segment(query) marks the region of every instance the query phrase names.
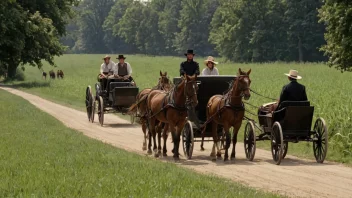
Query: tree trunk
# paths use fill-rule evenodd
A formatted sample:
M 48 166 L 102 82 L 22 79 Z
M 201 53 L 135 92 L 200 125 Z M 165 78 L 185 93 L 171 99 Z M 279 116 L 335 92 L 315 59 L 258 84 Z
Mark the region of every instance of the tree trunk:
M 12 65 L 8 67 L 7 76 L 9 79 L 13 79 L 15 77 L 17 68 L 18 66 L 18 64 L 13 64 L 15 65 Z
M 299 62 L 303 62 L 303 55 L 302 42 L 300 36 L 298 36 L 298 48 L 299 58 Z

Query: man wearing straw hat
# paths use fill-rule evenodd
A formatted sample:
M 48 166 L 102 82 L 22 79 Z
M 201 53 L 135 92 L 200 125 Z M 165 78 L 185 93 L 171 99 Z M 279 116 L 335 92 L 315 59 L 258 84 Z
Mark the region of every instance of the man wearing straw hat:
M 101 66 L 100 70 L 100 74 L 98 76 L 98 81 L 101 82 L 102 90 L 106 91 L 107 85 L 108 78 L 113 77 L 114 70 L 115 64 L 114 62 L 110 60 L 112 58 L 108 55 L 106 55 L 103 59 L 104 61 Z
M 278 102 L 270 103 L 266 104 L 261 107 L 261 111 L 269 110 L 271 112 L 275 111 L 280 104 L 285 101 L 306 101 L 308 100 L 306 92 L 305 86 L 296 81 L 302 79 L 302 77 L 298 75 L 298 71 L 296 70 L 290 70 L 288 74 L 285 74 L 290 82 L 282 88 L 279 101 Z
M 207 67 L 203 69 L 203 70 L 201 74 L 203 76 L 215 75 L 219 75 L 218 69 L 214 66 L 218 64 L 218 63 L 213 60 L 215 59 L 211 56 L 209 56 L 204 62 Z

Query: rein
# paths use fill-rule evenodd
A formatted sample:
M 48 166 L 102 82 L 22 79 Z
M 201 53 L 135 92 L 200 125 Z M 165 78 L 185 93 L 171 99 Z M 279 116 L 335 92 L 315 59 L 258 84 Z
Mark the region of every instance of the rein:
M 262 97 L 268 99 L 275 101 L 277 100 L 270 97 L 265 96 L 261 94 L 260 94 L 252 89 L 250 89 L 250 91 L 257 95 Z

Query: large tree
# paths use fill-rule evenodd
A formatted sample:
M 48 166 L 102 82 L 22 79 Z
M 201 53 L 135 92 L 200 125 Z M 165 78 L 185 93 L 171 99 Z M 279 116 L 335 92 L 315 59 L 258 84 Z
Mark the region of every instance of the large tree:
M 116 53 L 114 52 L 123 53 L 130 53 L 136 50 L 134 46 L 125 42 L 124 38 L 120 37 L 119 34 L 119 23 L 126 11 L 133 2 L 133 0 L 117 0 L 114 4 L 104 22 L 103 27 L 105 34 L 104 40 L 105 44 L 111 53 Z
M 191 48 L 196 50 L 196 53 L 203 55 L 208 55 L 214 53 L 212 45 L 208 42 L 209 32 L 209 24 L 215 10 L 214 5 L 218 1 L 212 0 L 181 0 L 181 4 L 182 8 L 180 12 L 180 18 L 178 22 L 178 27 L 180 28 L 180 32 L 176 36 L 176 46 L 178 52 L 183 52 L 187 49 Z
M 11 78 L 15 76 L 17 67 L 21 64 L 22 65 L 28 64 L 42 68 L 42 60 L 46 60 L 52 65 L 54 65 L 53 58 L 62 54 L 64 47 L 59 43 L 59 38 L 65 34 L 65 30 L 66 20 L 72 16 L 71 7 L 78 0 L 68 0 L 44 1 L 46 0 L 28 1 L 2 0 L 0 3 L 0 54 L 1 58 L 0 63 L 0 68 L 6 68 L 9 77 Z
M 326 27 L 327 33 L 325 33 L 325 39 L 327 43 L 322 49 L 329 58 L 328 63 L 330 67 L 334 67 L 341 71 L 352 71 L 352 1 L 348 0 L 326 0 L 324 6 L 320 9 L 319 14 L 321 21 L 325 23 Z

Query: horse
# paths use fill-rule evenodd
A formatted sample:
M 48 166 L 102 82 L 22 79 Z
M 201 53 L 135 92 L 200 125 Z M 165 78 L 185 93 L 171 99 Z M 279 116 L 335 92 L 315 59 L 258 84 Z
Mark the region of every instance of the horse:
M 55 79 L 55 72 L 52 70 L 50 70 L 49 73 L 49 75 L 51 79 Z
M 231 139 L 229 131 L 230 128 L 233 127 L 233 149 L 231 155 L 231 160 L 235 159 L 235 149 L 237 141 L 237 135 L 242 123 L 244 116 L 245 111 L 242 99 L 248 100 L 250 97 L 250 87 L 251 81 L 248 75 L 251 73 L 251 69 L 247 72 L 243 72 L 239 67 L 239 74 L 234 81 L 230 87 L 229 91 L 224 95 L 215 95 L 210 98 L 207 104 L 207 122 L 212 123 L 212 130 L 213 142 L 214 142 L 211 154 L 212 160 L 216 160 L 216 157 L 220 158 L 221 158 L 221 151 L 219 147 L 218 140 L 218 130 L 217 132 L 218 125 L 222 125 L 224 129 L 224 134 L 226 138 L 225 148 L 225 152 L 224 161 L 228 161 L 228 150 L 231 143 Z M 218 152 L 215 157 L 215 146 Z M 203 134 L 206 128 L 204 126 Z
M 64 74 L 62 70 L 58 70 L 57 73 L 57 77 L 59 80 L 60 76 L 62 80 L 64 78 Z
M 47 74 L 44 70 L 42 73 L 42 79 L 43 77 L 46 81 Z
M 158 138 L 158 150 L 156 150 L 156 130 L 155 126 L 157 121 L 164 123 L 172 133 L 172 137 L 174 146 L 173 151 L 173 157 L 175 160 L 179 160 L 179 153 L 180 135 L 183 128 L 185 124 L 187 115 L 187 106 L 186 102 L 195 107 L 198 103 L 197 94 L 198 86 L 196 82 L 197 76 L 190 76 L 184 75 L 180 83 L 173 87 L 171 91 L 167 93 L 159 90 L 155 90 L 151 91 L 147 99 L 148 115 L 148 124 L 151 135 L 153 136 L 155 157 L 158 157 L 161 152 L 161 145 L 160 138 Z M 164 142 L 163 155 L 167 157 L 166 144 L 166 140 L 164 136 Z M 160 137 L 160 131 L 158 131 L 158 137 Z M 164 129 L 164 135 L 166 132 L 164 127 Z
M 142 126 L 142 130 L 144 135 L 144 139 L 143 143 L 142 150 L 147 150 L 146 144 L 147 138 L 147 133 L 146 135 L 147 127 L 147 100 L 146 100 L 149 93 L 153 90 L 158 90 L 169 91 L 172 87 L 171 81 L 169 79 L 167 75 L 167 72 L 164 73 L 160 71 L 160 77 L 157 85 L 151 89 L 149 88 L 143 90 L 136 96 L 136 100 L 137 102 L 130 107 L 128 112 L 129 114 L 133 114 L 137 113 L 139 115 L 140 119 L 140 123 Z M 149 138 L 148 153 L 148 154 L 152 154 L 151 147 L 151 138 Z M 162 127 L 160 122 L 160 125 L 158 129 Z

